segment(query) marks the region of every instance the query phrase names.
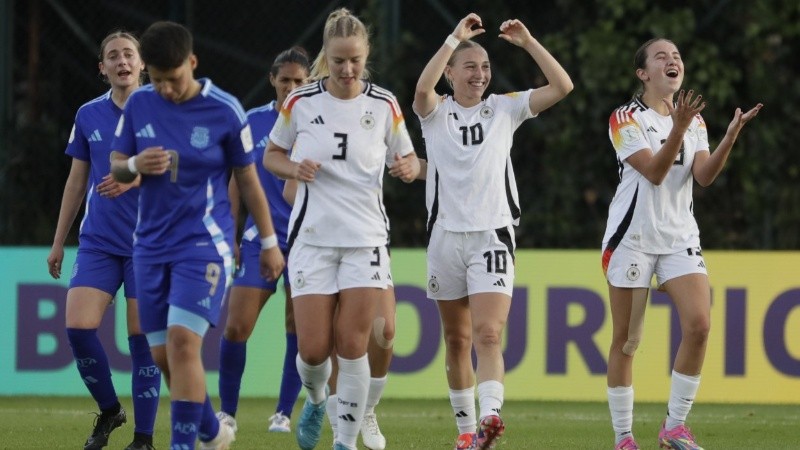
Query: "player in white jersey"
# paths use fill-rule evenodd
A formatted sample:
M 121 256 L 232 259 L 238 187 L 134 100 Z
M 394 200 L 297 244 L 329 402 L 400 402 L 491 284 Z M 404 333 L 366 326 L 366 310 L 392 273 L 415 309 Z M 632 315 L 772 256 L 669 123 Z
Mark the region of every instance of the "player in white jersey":
M 194 79 L 197 58 L 193 51 L 193 38 L 188 29 L 174 22 L 155 22 L 145 31 L 141 39 L 142 58 L 148 66 L 151 85 L 140 89 L 129 97 L 115 133 L 112 173 L 117 180 L 126 181 L 141 173 L 138 219 L 134 245 L 134 264 L 142 329 L 146 332 L 154 358 L 164 374 L 171 396 L 171 449 L 193 448 L 198 437 L 201 449 L 227 449 L 234 438 L 234 429 L 216 417 L 207 393 L 201 354 L 203 335 L 217 322 L 222 301 L 232 270 L 233 221 L 227 186 L 231 170 L 247 206 L 256 223 L 261 242 L 261 272 L 268 280 L 277 279 L 284 267 L 265 197 L 255 170 L 252 138 L 244 110 L 234 97 L 218 88 L 209 79 Z
M 86 194 L 86 209 L 80 228 L 78 256 L 72 270 L 66 301 L 66 332 L 81 377 L 102 413 L 97 416 L 92 434 L 85 443 L 84 449 L 98 449 L 107 446 L 110 432 L 127 421 L 125 411 L 120 404 L 111 377 L 111 366 L 98 333 L 98 328 L 108 307 L 122 284 L 127 305 L 128 340 L 132 365 L 131 377 L 135 419 L 134 440 L 125 450 L 153 450 L 152 437 L 159 397 L 161 376 L 150 354 L 147 339 L 140 328 L 132 260 L 132 243 L 137 209 L 138 183 L 124 184 L 111 179 L 109 158 L 114 131 L 125 103 L 132 92 L 141 86 L 144 65 L 139 54 L 139 41 L 130 33 L 118 31 L 108 35 L 100 44 L 99 72 L 111 88 L 107 93 L 83 105 L 78 111 L 66 152 L 73 160 L 63 197 L 52 249 L 48 258 L 49 270 L 54 279 L 60 278 L 64 253 L 63 244 Z
M 369 52 L 369 39 L 365 25 L 345 8 L 330 13 L 324 28 L 322 49 L 312 67 L 312 84 L 294 90 L 284 103 L 281 114 L 270 135 L 270 143 L 264 158 L 265 166 L 281 178 L 296 179 L 299 183 L 289 227 L 289 264 L 298 341 L 298 370 L 308 395 L 297 426 L 297 441 L 302 449 L 312 449 L 318 443 L 326 405 L 326 386 L 331 370 L 330 355 L 335 340 L 339 373 L 337 378 L 338 422 L 335 449 L 354 449 L 365 410 L 370 379 L 370 371 L 366 352 L 377 304 L 387 285 L 388 254 L 386 248 L 389 226 L 382 200 L 382 180 L 387 154 L 398 165 L 409 168 L 400 178 L 410 182 L 418 175 L 419 168 L 400 108 L 391 93 L 366 81 L 365 67 Z
M 368 346 L 368 356 L 370 371 L 370 381 L 364 417 L 361 424 L 361 431 L 362 441 L 365 447 L 371 450 L 383 450 L 386 446 L 386 439 L 379 426 L 375 409 L 379 403 L 388 380 L 388 374 L 393 354 L 393 345 L 396 327 L 396 300 L 393 282 L 390 268 L 388 263 L 386 277 L 388 281 L 387 289 L 383 291 L 380 299 L 377 305 Z M 336 393 L 336 380 L 338 376 L 338 364 L 336 358 L 331 357 L 332 370 L 328 382 L 329 393 L 326 404 L 326 410 L 333 433 L 334 441 L 337 435 L 338 421 L 337 411 L 338 405 L 338 397 Z M 284 196 L 287 202 L 293 203 L 296 195 L 297 187 L 297 180 L 287 180 L 284 189 Z M 404 168 L 388 160 L 387 164 L 392 164 L 390 175 L 398 177 Z M 390 248 L 387 244 L 387 255 Z
M 759 113 L 761 103 L 744 114 L 738 107 L 725 135 L 714 152 L 710 153 L 706 127 L 700 115 L 705 106 L 701 96 L 680 90 L 684 75 L 684 67 L 678 48 L 669 40 L 658 38 L 643 43 L 634 57 L 636 75 L 643 87 L 642 93 L 612 113 L 609 122 L 609 136 L 616 152 L 620 181 L 610 207 L 608 223 L 603 242 L 602 266 L 608 282 L 613 330 L 608 362 L 607 391 L 617 450 L 639 449 L 632 433 L 633 411 L 632 364 L 635 351 L 641 337 L 644 309 L 652 276 L 656 277 L 657 286 L 670 296 L 680 317 L 682 337 L 673 368 L 668 413 L 659 433 L 659 446 L 671 449 L 701 449 L 684 423 L 698 390 L 710 324 L 710 288 L 705 264 L 700 247 L 699 232 L 692 210 L 692 187 L 694 180 L 703 186 L 709 186 L 722 170 L 737 136 L 744 125 Z
M 480 17 L 472 13 L 462 19 L 424 69 L 417 84 L 413 108 L 420 119 L 427 150 L 428 262 L 428 296 L 437 301 L 443 325 L 450 400 L 460 434 L 456 443 L 456 449 L 492 448 L 505 427 L 500 415 L 504 394 L 504 365 L 501 347 L 501 338 L 510 308 L 514 277 L 514 229 L 521 214 L 510 156 L 514 131 L 525 121 L 558 102 L 573 89 L 572 81 L 561 66 L 517 19 L 501 23 L 499 37 L 525 50 L 541 68 L 549 84 L 537 89 L 483 97 L 492 75 L 486 50 L 470 39 L 484 32 Z M 439 96 L 434 89 L 443 73 L 453 90 L 453 96 Z M 475 398 L 475 379 L 477 375 L 480 412 L 480 428 L 476 434 Z M 473 345 L 478 359 L 477 374 L 472 371 L 471 353 Z

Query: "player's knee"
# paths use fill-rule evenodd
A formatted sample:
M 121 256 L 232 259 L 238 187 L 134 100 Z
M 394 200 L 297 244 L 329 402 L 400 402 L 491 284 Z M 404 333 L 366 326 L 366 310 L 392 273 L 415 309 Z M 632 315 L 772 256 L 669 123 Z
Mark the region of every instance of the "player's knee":
M 252 332 L 252 328 L 244 324 L 228 323 L 225 328 L 223 335 L 226 340 L 234 342 L 243 342 L 247 340 L 250 336 Z
M 379 347 L 385 349 L 389 349 L 393 347 L 394 335 L 394 327 L 389 325 L 384 317 L 378 317 L 374 319 L 372 330 L 374 339 Z
M 470 335 L 466 333 L 456 332 L 445 333 L 444 340 L 447 350 L 453 353 L 461 353 L 466 352 L 468 353 L 472 351 L 472 340 Z

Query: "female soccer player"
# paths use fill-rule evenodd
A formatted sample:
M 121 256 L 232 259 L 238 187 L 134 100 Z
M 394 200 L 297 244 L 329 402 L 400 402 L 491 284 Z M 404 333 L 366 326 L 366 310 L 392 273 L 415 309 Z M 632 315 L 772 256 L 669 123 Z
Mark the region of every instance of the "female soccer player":
M 257 230 L 252 216 L 248 215 L 245 225 L 238 257 L 239 267 L 235 273 L 228 300 L 228 316 L 220 346 L 219 394 L 221 401 L 221 411 L 217 414 L 236 428 L 234 417 L 238 408 L 239 392 L 245 366 L 247 342 L 256 324 L 259 314 L 277 287 L 277 280 L 268 281 L 261 277 L 259 266 L 260 244 L 257 239 Z M 281 52 L 276 58 L 269 70 L 269 80 L 276 93 L 276 99 L 267 105 L 250 110 L 247 114 L 255 142 L 254 160 L 260 162 L 263 158 L 269 134 L 278 117 L 285 99 L 292 90 L 306 83 L 310 69 L 309 57 L 303 48 L 296 47 Z M 270 419 L 268 430 L 272 432 L 290 432 L 290 417 L 301 388 L 301 384 L 296 364 L 297 340 L 288 274 L 284 271 L 286 347 L 279 398 L 275 413 Z M 287 231 L 291 207 L 283 197 L 285 181 L 278 178 L 264 168 L 262 164 L 257 164 L 257 171 L 268 202 L 280 248 L 284 255 L 288 254 Z M 236 181 L 232 179 L 229 185 L 229 193 L 234 221 L 239 217 L 239 192 Z
M 115 128 L 129 95 L 141 85 L 144 65 L 140 57 L 138 40 L 130 33 L 118 31 L 105 36 L 100 46 L 99 69 L 101 76 L 112 86 L 109 91 L 84 105 L 78 110 L 66 152 L 73 160 L 63 195 L 61 208 L 52 248 L 47 260 L 50 274 L 56 279 L 60 278 L 64 253 L 64 241 L 86 195 L 86 208 L 80 231 L 78 253 L 72 272 L 66 303 L 66 331 L 80 375 L 100 410 L 91 435 L 85 443 L 84 449 L 98 449 L 106 446 L 111 432 L 126 422 L 126 413 L 120 404 L 112 382 L 108 357 L 96 333 L 104 314 L 123 282 L 127 306 L 128 340 L 132 362 L 131 378 L 135 420 L 134 440 L 126 450 L 152 450 L 152 437 L 159 396 L 161 376 L 151 357 L 147 340 L 139 325 L 132 259 L 133 230 L 136 223 L 138 189 L 131 183 L 119 183 L 111 178 L 109 157 Z
M 370 380 L 364 416 L 360 428 L 363 445 L 370 450 L 383 450 L 386 446 L 386 439 L 380 430 L 375 409 L 380 401 L 388 379 L 388 374 L 393 354 L 393 344 L 395 335 L 396 315 L 396 301 L 393 283 L 390 270 L 386 275 L 388 280 L 387 289 L 382 292 L 377 305 L 368 347 L 368 359 L 370 371 Z M 326 403 L 326 410 L 335 441 L 337 435 L 338 419 L 337 415 L 338 399 L 336 392 L 336 379 L 338 375 L 338 364 L 336 358 L 331 358 L 332 371 L 328 381 L 329 394 Z M 405 157 L 391 164 L 389 174 L 395 177 L 401 177 L 411 169 Z M 293 205 L 297 189 L 297 180 L 290 180 L 285 183 L 284 196 L 287 202 Z M 336 354 L 335 347 L 332 353 Z M 387 255 L 389 250 L 387 245 Z
M 388 225 L 382 200 L 382 176 L 386 159 L 412 161 L 411 168 L 402 178 L 407 182 L 416 178 L 419 168 L 400 109 L 391 93 L 367 81 L 365 69 L 369 52 L 369 37 L 365 25 L 345 8 L 330 13 L 324 28 L 322 49 L 312 67 L 312 83 L 296 90 L 290 95 L 270 136 L 270 143 L 264 158 L 264 165 L 279 177 L 299 181 L 289 228 L 289 263 L 298 340 L 298 370 L 308 394 L 297 428 L 297 441 L 302 450 L 314 448 L 318 442 L 326 404 L 326 383 L 331 372 L 330 356 L 335 338 L 339 371 L 337 379 L 338 423 L 335 449 L 354 449 L 364 413 L 370 377 L 367 348 L 377 303 L 387 286 L 388 258 Z M 291 161 L 287 154 L 291 148 Z
M 504 396 L 504 366 L 500 342 L 510 307 L 514 278 L 514 228 L 520 215 L 516 185 L 510 157 L 513 134 L 523 121 L 537 115 L 566 96 L 574 88 L 567 73 L 519 20 L 507 20 L 501 24 L 499 37 L 525 50 L 540 67 L 549 84 L 537 89 L 483 97 L 491 79 L 490 62 L 485 49 L 470 39 L 485 32 L 480 17 L 472 12 L 462 19 L 425 67 L 417 84 L 413 107 L 420 119 L 427 150 L 426 194 L 428 210 L 428 297 L 436 300 L 443 325 L 450 398 L 460 435 L 457 440 L 456 449 L 491 448 L 504 430 L 504 424 L 499 415 Z M 477 355 L 477 386 L 480 409 L 480 435 L 476 435 L 475 398 L 471 351 L 473 344 Z M 453 90 L 453 96 L 439 96 L 434 88 L 443 73 Z
M 152 84 L 132 93 L 117 127 L 111 172 L 118 181 L 126 182 L 141 174 L 138 223 L 135 231 L 134 258 L 142 328 L 147 334 L 154 359 L 164 373 L 171 395 L 171 449 L 193 448 L 198 437 L 201 449 L 227 449 L 235 437 L 233 428 L 217 419 L 206 392 L 205 375 L 201 359 L 202 339 L 209 327 L 216 324 L 227 283 L 232 271 L 233 222 L 227 189 L 228 175 L 232 169 L 247 206 L 257 225 L 261 243 L 261 274 L 271 280 L 277 279 L 285 266 L 273 228 L 268 206 L 253 163 L 253 142 L 246 116 L 237 99 L 213 85 L 209 79 L 194 79 L 197 57 L 193 54 L 192 35 L 184 26 L 171 22 L 155 22 L 141 37 L 142 57 L 148 68 Z
M 619 167 L 620 181 L 609 209 L 609 217 L 603 241 L 602 266 L 608 282 L 613 331 L 607 372 L 608 398 L 617 450 L 639 449 L 632 434 L 633 408 L 632 366 L 634 353 L 639 342 L 644 308 L 651 279 L 655 275 L 659 289 L 665 290 L 672 300 L 680 318 L 682 336 L 673 367 L 668 413 L 659 433 L 659 445 L 664 448 L 685 450 L 701 448 L 685 424 L 699 385 L 710 325 L 710 289 L 706 267 L 700 247 L 699 230 L 692 211 L 692 187 L 694 179 L 703 186 L 709 186 L 722 170 L 733 145 L 742 127 L 757 115 L 763 105 L 759 104 L 745 114 L 737 108 L 725 135 L 714 152 L 710 154 L 706 127 L 700 115 L 705 106 L 701 96 L 680 90 L 684 75 L 684 65 L 677 47 L 671 41 L 658 38 L 646 42 L 637 51 L 634 58 L 636 76 L 642 82 L 643 92 L 610 114 L 609 133 Z

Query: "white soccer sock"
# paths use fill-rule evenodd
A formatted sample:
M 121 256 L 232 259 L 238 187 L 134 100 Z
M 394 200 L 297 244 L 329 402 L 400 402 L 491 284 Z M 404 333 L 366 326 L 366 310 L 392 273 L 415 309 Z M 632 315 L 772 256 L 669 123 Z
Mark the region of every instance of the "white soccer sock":
M 337 429 L 338 421 L 337 410 L 338 396 L 335 394 L 328 396 L 326 406 L 326 413 L 328 417 L 333 433 L 334 443 L 337 436 Z
M 366 406 L 365 414 L 369 414 L 373 413 L 376 406 L 378 405 L 387 382 L 387 376 L 379 378 L 370 377 L 370 381 Z
M 700 382 L 700 375 L 692 376 L 679 373 L 673 370 L 672 372 L 670 398 L 668 404 L 668 415 L 666 419 L 665 428 L 670 430 L 680 425 L 684 424 L 693 404 Z
M 501 411 L 504 399 L 504 386 L 501 382 L 494 380 L 488 380 L 478 384 L 477 388 L 480 411 L 480 420 L 487 416 L 494 415 L 499 416 Z
M 454 414 L 459 432 L 459 434 L 468 433 L 475 433 L 477 429 L 475 414 L 475 391 L 473 387 L 461 390 L 456 390 L 450 389 L 449 392 L 450 401 Z
M 634 391 L 632 386 L 607 388 L 608 403 L 611 415 L 613 429 L 615 433 L 616 444 L 620 442 L 627 437 L 632 435 L 633 410 L 634 400 Z
M 326 359 L 322 364 L 315 366 L 310 365 L 304 362 L 298 352 L 296 359 L 296 364 L 302 383 L 306 388 L 307 394 L 311 402 L 315 404 L 319 404 L 326 399 L 326 385 L 332 370 L 330 359 Z
M 337 381 L 337 415 L 338 419 L 337 434 L 337 442 L 351 448 L 356 448 L 356 443 L 366 406 L 370 376 L 369 362 L 366 353 L 359 358 L 351 360 L 338 356 L 339 370 Z

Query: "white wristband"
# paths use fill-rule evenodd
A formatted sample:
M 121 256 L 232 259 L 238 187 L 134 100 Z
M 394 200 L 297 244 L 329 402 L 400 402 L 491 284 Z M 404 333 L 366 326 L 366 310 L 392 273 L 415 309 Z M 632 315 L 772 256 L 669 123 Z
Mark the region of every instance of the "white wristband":
M 455 50 L 460 43 L 460 41 L 455 37 L 451 34 L 449 34 L 444 43 L 446 45 L 452 49 Z
M 277 246 L 278 244 L 278 240 L 275 234 L 273 234 L 265 238 L 261 238 L 260 240 L 261 244 L 261 249 L 263 250 L 267 250 Z
M 132 156 L 127 159 L 127 167 L 129 171 L 133 174 L 138 174 L 138 171 L 135 164 L 136 156 L 136 155 Z

